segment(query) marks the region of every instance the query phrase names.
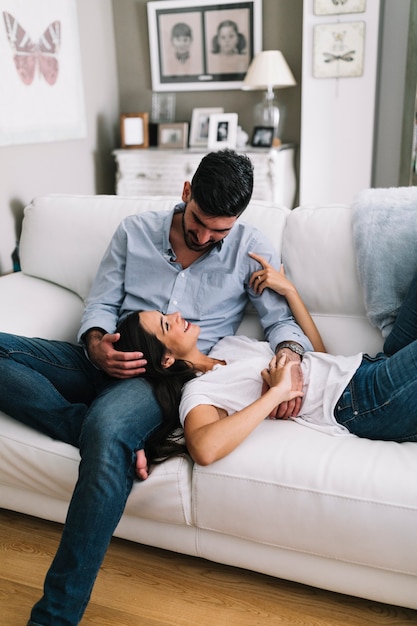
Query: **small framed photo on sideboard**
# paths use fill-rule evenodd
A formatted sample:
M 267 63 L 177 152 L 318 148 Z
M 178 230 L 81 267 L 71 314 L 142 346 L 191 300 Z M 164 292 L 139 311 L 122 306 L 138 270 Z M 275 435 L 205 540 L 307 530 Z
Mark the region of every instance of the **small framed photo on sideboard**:
M 120 117 L 121 147 L 134 149 L 141 148 L 147 148 L 149 145 L 149 128 L 148 113 L 144 112 L 145 113 L 133 113 L 121 114 Z

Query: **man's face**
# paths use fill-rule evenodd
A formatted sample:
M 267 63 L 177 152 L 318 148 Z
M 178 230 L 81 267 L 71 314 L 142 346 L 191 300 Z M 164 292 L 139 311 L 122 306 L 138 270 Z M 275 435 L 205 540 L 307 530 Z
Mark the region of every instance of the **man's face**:
M 211 217 L 206 215 L 198 206 L 194 200 L 189 200 L 186 204 L 182 222 L 183 227 L 184 241 L 189 249 L 200 252 L 209 250 L 215 244 L 223 239 L 229 233 L 236 221 L 237 217 Z

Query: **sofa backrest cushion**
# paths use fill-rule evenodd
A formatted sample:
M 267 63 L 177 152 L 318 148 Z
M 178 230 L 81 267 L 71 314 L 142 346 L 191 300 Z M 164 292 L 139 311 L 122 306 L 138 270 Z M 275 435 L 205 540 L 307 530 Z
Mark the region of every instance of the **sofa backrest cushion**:
M 296 285 L 308 309 L 312 314 L 319 328 L 328 351 L 341 354 L 354 354 L 363 350 L 374 354 L 382 348 L 382 338 L 380 332 L 370 326 L 366 314 L 362 291 L 357 273 L 352 231 L 352 209 L 345 205 L 334 205 L 330 206 L 301 206 L 292 211 L 287 220 L 283 241 L 282 260 L 289 277 Z
M 20 245 L 21 269 L 27 274 L 53 282 L 75 292 L 84 299 L 87 295 L 101 259 L 113 233 L 122 219 L 128 215 L 156 208 L 167 209 L 172 208 L 172 202 L 167 198 L 124 198 L 102 195 L 93 196 L 63 195 L 51 195 L 36 198 L 25 208 Z
M 129 215 L 151 210 L 169 210 L 181 200 L 177 197 L 157 196 L 128 197 L 104 195 L 89 196 L 71 195 L 49 195 L 35 198 L 25 209 L 20 247 L 22 271 L 29 275 L 44 279 L 62 286 L 76 293 L 84 300 L 87 296 L 102 256 L 117 226 L 123 218 Z M 250 203 L 241 219 L 255 225 L 269 236 L 280 252 L 286 218 L 290 211 L 284 207 L 278 208 L 268 203 L 259 201 Z

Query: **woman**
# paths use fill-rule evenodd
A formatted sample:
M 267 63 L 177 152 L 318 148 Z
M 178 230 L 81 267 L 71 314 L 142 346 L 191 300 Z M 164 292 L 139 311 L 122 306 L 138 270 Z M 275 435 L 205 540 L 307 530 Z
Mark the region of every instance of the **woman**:
M 268 344 L 237 336 L 223 338 L 206 356 L 197 349 L 199 327 L 188 323 L 179 313 L 164 315 L 156 310 L 132 314 L 128 323 L 139 328 L 152 344 L 159 344 L 159 355 L 148 353 L 149 375 L 161 379 L 157 382 L 164 387 L 163 376 L 172 376 L 175 368 L 178 377 L 186 375 L 188 383 L 183 390 L 179 411 L 188 451 L 196 462 L 205 465 L 224 457 L 239 445 L 280 403 L 301 395 L 303 399 L 300 415 L 295 419 L 306 425 L 334 434 L 354 434 L 366 438 L 399 441 L 417 441 L 417 410 L 415 400 L 417 392 L 417 274 L 400 309 L 392 331 L 384 345 L 384 353 L 374 358 L 360 354 L 348 357 L 328 355 L 321 352 L 306 353 L 302 362 L 304 385 L 303 392 L 293 391 L 291 381 L 292 363 L 285 363 L 285 355 L 278 363 Z M 258 294 L 268 287 L 287 297 L 295 318 L 318 351 L 324 349 L 319 334 L 293 284 L 260 257 L 253 255 L 263 266 L 251 276 L 251 285 Z M 161 372 L 151 371 L 150 363 Z

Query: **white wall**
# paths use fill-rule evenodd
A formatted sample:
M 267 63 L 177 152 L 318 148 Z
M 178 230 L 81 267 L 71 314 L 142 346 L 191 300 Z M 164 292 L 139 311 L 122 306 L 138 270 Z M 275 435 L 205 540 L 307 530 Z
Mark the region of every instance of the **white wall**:
M 7 146 L 0 148 L 0 275 L 12 270 L 11 254 L 19 237 L 24 205 L 28 204 L 34 196 L 49 193 L 78 193 L 82 194 L 114 192 L 114 168 L 111 152 L 118 144 L 118 126 L 119 102 L 112 8 L 111 0 L 77 0 L 77 7 L 87 125 L 87 135 L 84 139 L 56 142 Z
M 371 186 L 378 48 L 380 0 L 367 1 L 365 13 L 324 16 L 313 16 L 313 2 L 304 2 L 303 23 L 303 60 L 300 164 L 300 203 L 318 204 L 349 203 L 360 190 Z M 314 78 L 312 70 L 313 62 L 313 28 L 315 24 L 340 22 L 365 21 L 364 73 L 362 77 L 346 78 Z

